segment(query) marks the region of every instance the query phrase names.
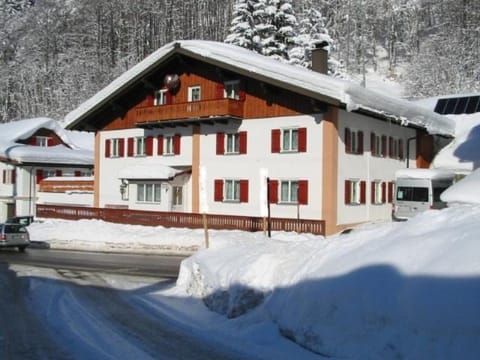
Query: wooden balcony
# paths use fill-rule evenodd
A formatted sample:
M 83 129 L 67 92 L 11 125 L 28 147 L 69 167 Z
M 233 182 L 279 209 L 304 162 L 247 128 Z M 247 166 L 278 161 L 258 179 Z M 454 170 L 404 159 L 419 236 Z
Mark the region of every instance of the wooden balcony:
M 244 101 L 229 99 L 212 100 L 184 103 L 169 105 L 162 105 L 138 108 L 135 112 L 135 121 L 138 126 L 145 127 L 166 125 L 167 123 L 182 122 L 196 122 L 202 120 L 213 121 L 216 119 L 239 119 L 243 118 L 243 109 Z
M 67 193 L 66 192 L 94 192 L 94 185 L 93 180 L 77 180 L 73 178 L 65 180 L 51 180 L 45 179 L 40 182 L 39 187 L 39 191 L 42 192 Z

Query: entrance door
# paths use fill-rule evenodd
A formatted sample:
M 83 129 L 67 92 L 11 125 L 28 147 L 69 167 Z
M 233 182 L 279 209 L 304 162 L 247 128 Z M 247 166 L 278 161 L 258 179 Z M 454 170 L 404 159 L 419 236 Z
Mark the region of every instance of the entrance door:
M 177 212 L 183 212 L 184 208 L 183 205 L 184 201 L 183 196 L 183 186 L 172 186 L 172 211 Z

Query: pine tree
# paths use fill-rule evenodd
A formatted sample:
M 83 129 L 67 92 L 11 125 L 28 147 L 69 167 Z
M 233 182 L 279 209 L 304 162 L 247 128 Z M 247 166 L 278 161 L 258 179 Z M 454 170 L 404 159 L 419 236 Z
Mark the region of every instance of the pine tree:
M 254 23 L 254 19 L 253 15 L 255 2 L 251 0 L 239 0 L 234 4 L 233 17 L 228 36 L 226 37 L 225 42 L 252 50 L 254 49 L 254 45 L 253 38 L 255 34 Z

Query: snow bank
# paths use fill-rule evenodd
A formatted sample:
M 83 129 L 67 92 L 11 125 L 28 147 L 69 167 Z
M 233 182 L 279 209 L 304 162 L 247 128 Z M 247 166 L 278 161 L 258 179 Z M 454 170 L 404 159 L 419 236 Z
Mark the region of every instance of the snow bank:
M 253 323 L 260 318 L 268 318 L 277 324 L 282 334 L 314 352 L 333 357 L 380 359 L 404 358 L 475 359 L 480 352 L 480 308 L 477 303 L 480 296 L 480 271 L 479 260 L 480 206 L 462 206 L 455 208 L 426 212 L 405 223 L 393 223 L 356 230 L 350 234 L 323 239 L 315 238 L 299 239 L 295 242 L 280 240 L 231 241 L 225 244 L 217 243 L 207 251 L 203 250 L 183 262 L 177 283 L 187 294 L 202 298 L 209 307 L 229 317 L 243 316 Z
M 476 170 L 457 183 L 450 187 L 441 194 L 441 200 L 448 203 L 450 206 L 457 203 L 476 204 L 480 204 L 480 169 Z

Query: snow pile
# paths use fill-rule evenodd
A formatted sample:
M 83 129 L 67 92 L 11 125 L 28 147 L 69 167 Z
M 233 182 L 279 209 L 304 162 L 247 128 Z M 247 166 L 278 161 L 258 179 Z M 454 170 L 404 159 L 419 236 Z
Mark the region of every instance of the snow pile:
M 200 251 L 183 262 L 177 285 L 189 295 L 200 297 L 213 309 L 230 317 L 243 315 L 254 324 L 261 319 L 272 319 L 282 334 L 314 352 L 331 357 L 382 359 L 402 358 L 473 359 L 480 353 L 480 308 L 477 303 L 480 296 L 480 264 L 479 260 L 480 206 L 460 206 L 439 211 L 428 211 L 405 223 L 393 223 L 356 230 L 348 235 L 340 235 L 326 239 L 314 238 L 294 241 L 257 239 L 248 241 L 220 239 L 212 241 L 212 249 Z
M 450 207 L 454 203 L 480 204 L 480 169 L 474 171 L 469 175 L 464 178 L 457 183 L 450 187 L 441 194 L 441 200 L 448 203 Z

